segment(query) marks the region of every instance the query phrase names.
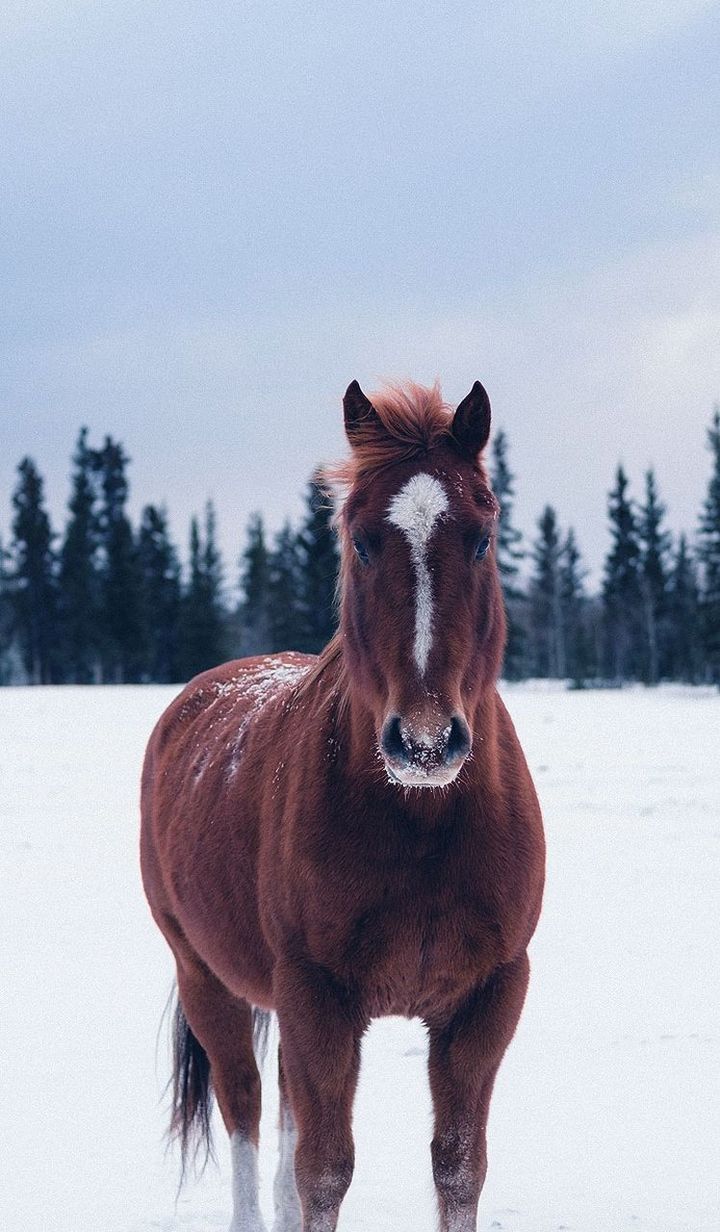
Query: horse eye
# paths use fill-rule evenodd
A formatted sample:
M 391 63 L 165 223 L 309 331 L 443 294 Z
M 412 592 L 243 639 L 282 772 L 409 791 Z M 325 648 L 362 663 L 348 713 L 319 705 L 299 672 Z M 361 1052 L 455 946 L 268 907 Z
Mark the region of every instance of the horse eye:
M 363 565 L 368 565 L 370 561 L 368 550 L 364 543 L 358 537 L 353 537 L 352 542 L 355 553 Z
M 475 554 L 475 560 L 482 560 L 486 555 L 488 551 L 490 543 L 490 539 L 489 536 L 484 536 L 479 542 L 476 547 Z

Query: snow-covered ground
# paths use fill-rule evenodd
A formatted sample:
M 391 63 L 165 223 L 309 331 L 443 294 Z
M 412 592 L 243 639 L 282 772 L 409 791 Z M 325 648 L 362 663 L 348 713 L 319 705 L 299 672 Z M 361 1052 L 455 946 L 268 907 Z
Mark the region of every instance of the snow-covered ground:
M 577 693 L 517 687 L 505 691 L 544 805 L 549 854 L 545 911 L 532 949 L 533 977 L 524 1015 L 497 1082 L 489 1133 L 490 1167 L 477 1226 L 484 1232 L 719 1232 L 720 1203 L 720 696 L 703 691 L 663 689 Z M 137 866 L 137 786 L 143 746 L 153 723 L 174 690 L 150 688 L 0 690 L 0 1226 L 12 1232 L 214 1232 L 229 1222 L 228 1155 L 222 1130 L 217 1133 L 219 1163 L 177 1195 L 178 1158 L 164 1152 L 162 1090 L 168 1074 L 166 1036 L 157 1030 L 172 978 L 169 955 L 144 906 Z M 430 1232 L 436 1225 L 429 1161 L 430 1111 L 424 1068 L 424 1032 L 418 1024 L 388 1019 L 374 1024 L 366 1039 L 356 1113 L 357 1167 L 339 1222 L 343 1232 Z M 274 1156 L 275 1092 L 269 1065 L 261 1157 L 265 1208 L 269 1207 Z

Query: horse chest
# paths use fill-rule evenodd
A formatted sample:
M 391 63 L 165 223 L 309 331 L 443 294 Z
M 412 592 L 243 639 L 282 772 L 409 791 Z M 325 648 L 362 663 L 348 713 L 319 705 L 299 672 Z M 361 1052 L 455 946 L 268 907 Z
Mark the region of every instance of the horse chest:
M 343 921 L 327 918 L 322 929 L 322 960 L 341 977 L 357 988 L 370 1016 L 386 1014 L 421 1015 L 442 1004 L 458 1002 L 503 960 L 503 946 L 494 911 L 478 891 L 447 881 L 440 886 L 424 877 L 408 873 L 388 880 L 370 901 L 346 901 L 351 908 Z
M 492 971 L 498 961 L 497 937 L 484 919 L 482 911 L 473 910 L 469 904 L 449 906 L 442 912 L 425 909 L 422 904 L 408 904 L 404 910 L 382 910 L 368 915 L 356 929 L 355 948 L 348 958 L 365 997 L 371 1014 L 394 1013 L 418 1015 L 445 1002 L 451 1003 L 460 1000 Z

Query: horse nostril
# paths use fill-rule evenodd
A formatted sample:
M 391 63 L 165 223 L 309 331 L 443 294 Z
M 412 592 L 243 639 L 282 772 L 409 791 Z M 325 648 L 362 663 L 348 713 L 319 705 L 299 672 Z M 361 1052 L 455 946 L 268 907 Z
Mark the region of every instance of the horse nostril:
M 445 764 L 451 765 L 463 760 L 470 752 L 472 742 L 469 727 L 465 720 L 459 716 L 454 716 L 451 722 L 450 731 L 445 752 Z
M 403 741 L 401 729 L 400 715 L 392 715 L 386 721 L 382 730 L 380 743 L 383 754 L 393 763 L 405 765 L 409 762 L 408 751 Z

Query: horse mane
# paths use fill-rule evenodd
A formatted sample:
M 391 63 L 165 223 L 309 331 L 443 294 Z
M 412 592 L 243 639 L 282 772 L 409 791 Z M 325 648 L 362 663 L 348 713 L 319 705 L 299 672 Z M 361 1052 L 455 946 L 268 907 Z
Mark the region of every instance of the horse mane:
M 343 657 L 343 646 L 342 631 L 338 629 L 326 646 L 321 650 L 310 670 L 303 676 L 295 687 L 295 698 L 300 701 L 307 697 L 314 698 L 316 686 L 326 674 L 336 668 L 336 678 L 330 687 L 329 698 L 338 698 L 339 712 L 343 712 L 349 700 L 349 680 Z
M 321 473 L 323 479 L 331 489 L 348 491 L 358 480 L 373 472 L 395 463 L 408 460 L 442 443 L 451 441 L 452 408 L 444 402 L 438 381 L 427 388 L 411 382 L 387 384 L 383 389 L 369 396 L 380 423 L 374 417 L 356 428 L 350 456 L 341 462 L 324 467 Z

